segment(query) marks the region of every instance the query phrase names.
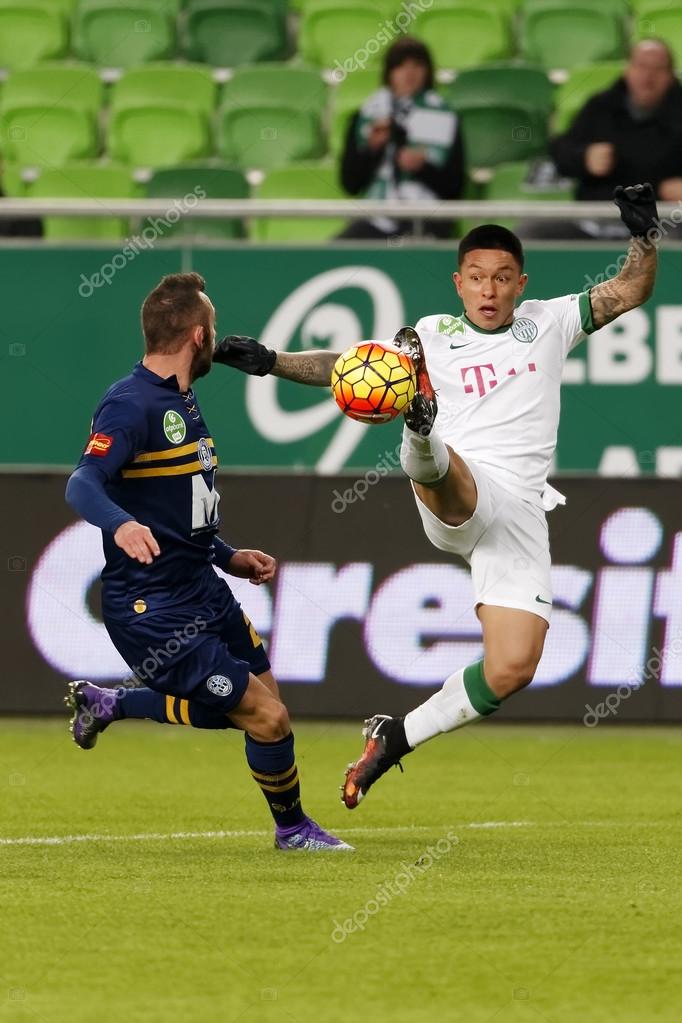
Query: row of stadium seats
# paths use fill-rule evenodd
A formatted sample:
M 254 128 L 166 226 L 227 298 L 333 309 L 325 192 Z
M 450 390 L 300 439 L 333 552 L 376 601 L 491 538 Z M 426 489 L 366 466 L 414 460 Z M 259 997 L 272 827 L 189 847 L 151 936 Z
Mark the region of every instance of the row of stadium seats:
M 378 85 L 376 70 L 359 70 L 331 90 L 317 70 L 300 67 L 257 65 L 240 69 L 220 88 L 205 65 L 148 64 L 128 71 L 110 88 L 109 104 L 105 107 L 105 86 L 95 69 L 84 65 L 49 65 L 12 73 L 4 84 L 0 98 L 0 147 L 5 163 L 4 192 L 20 196 L 23 169 L 98 157 L 103 151 L 114 160 L 136 167 L 159 167 L 217 155 L 244 169 L 266 169 L 298 160 L 321 158 L 327 151 L 327 124 L 331 151 L 339 154 L 350 115 Z M 588 96 L 615 80 L 623 66 L 617 63 L 576 69 L 557 90 L 540 68 L 502 64 L 464 71 L 443 92 L 462 118 L 468 166 L 481 168 L 542 154 L 547 144 L 549 116 L 556 102 L 555 130 L 562 131 Z
M 343 73 L 381 62 L 388 38 L 407 30 L 429 46 L 439 69 L 460 69 L 516 55 L 550 69 L 568 69 L 590 61 L 623 58 L 630 41 L 655 33 L 669 42 L 678 59 L 682 61 L 682 7 L 667 0 L 634 0 L 632 16 L 624 0 L 514 0 L 435 0 L 423 9 L 418 0 L 299 0 L 298 24 L 287 16 L 287 0 L 187 0 L 182 7 L 174 0 L 0 0 L 0 67 L 19 68 L 68 55 L 109 68 L 129 67 L 141 62 L 182 57 L 220 67 L 230 67 L 247 62 L 280 60 L 295 54 L 311 64 Z
M 70 164 L 60 169 L 45 169 L 27 189 L 27 195 L 36 198 L 95 198 L 100 200 L 148 197 L 180 200 L 180 215 L 167 222 L 162 218 L 153 218 L 156 239 L 176 240 L 190 236 L 205 239 L 231 239 L 245 237 L 244 227 L 240 220 L 192 218 L 191 211 L 196 204 L 193 195 L 207 198 L 314 199 L 338 200 L 346 197 L 339 184 L 336 165 L 329 162 L 307 162 L 269 171 L 260 184 L 250 189 L 245 177 L 238 169 L 220 164 L 193 164 L 157 170 L 144 186 L 136 182 L 129 168 L 119 165 Z M 254 219 L 249 229 L 249 237 L 258 242 L 313 242 L 327 240 L 339 232 L 345 223 L 340 220 L 301 218 Z M 85 240 L 120 240 L 144 229 L 144 224 L 134 225 L 121 218 L 86 218 L 46 217 L 44 223 L 45 237 L 52 241 Z M 471 198 L 568 199 L 570 194 L 564 190 L 546 191 L 526 184 L 530 166 L 524 162 L 499 165 L 487 185 L 471 187 Z

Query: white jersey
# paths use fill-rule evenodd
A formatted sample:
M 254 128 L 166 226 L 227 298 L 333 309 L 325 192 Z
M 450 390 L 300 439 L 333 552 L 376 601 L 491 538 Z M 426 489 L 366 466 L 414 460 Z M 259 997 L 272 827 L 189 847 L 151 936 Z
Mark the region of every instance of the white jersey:
M 516 308 L 512 324 L 490 331 L 475 327 L 465 316 L 433 315 L 421 318 L 415 327 L 423 343 L 428 371 L 437 394 L 439 411 L 436 422 L 438 433 L 457 453 L 480 464 L 504 489 L 531 501 L 540 503 L 556 444 L 560 410 L 560 390 L 563 366 L 569 352 L 593 330 L 589 297 L 585 292 L 544 301 L 526 300 Z

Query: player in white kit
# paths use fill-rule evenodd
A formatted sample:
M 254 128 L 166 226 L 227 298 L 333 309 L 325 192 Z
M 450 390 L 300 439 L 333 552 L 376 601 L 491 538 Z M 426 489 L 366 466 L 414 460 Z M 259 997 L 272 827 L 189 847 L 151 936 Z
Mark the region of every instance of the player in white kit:
M 464 310 L 461 315 L 429 315 L 398 332 L 394 342 L 413 358 L 417 372 L 418 394 L 406 412 L 400 463 L 411 482 L 426 535 L 437 548 L 461 557 L 470 564 L 476 608 L 483 632 L 483 661 L 454 669 L 440 691 L 402 718 L 376 714 L 365 723 L 365 749 L 357 762 L 349 766 L 342 791 L 345 805 L 353 809 L 380 775 L 425 741 L 495 712 L 505 699 L 531 682 L 541 656 L 551 613 L 550 553 L 545 513 L 564 499 L 546 483 L 557 436 L 562 369 L 569 352 L 588 335 L 651 297 L 658 262 L 653 238 L 661 237 L 653 190 L 648 184 L 617 189 L 614 198 L 634 239 L 619 275 L 585 292 L 544 301 L 530 300 L 516 305 L 526 286 L 521 242 L 511 231 L 494 224 L 475 228 L 460 242 L 458 271 L 452 276 Z M 334 353 L 273 353 L 249 339 L 228 338 L 217 348 L 217 360 L 255 374 L 269 373 L 311 384 L 329 384 Z

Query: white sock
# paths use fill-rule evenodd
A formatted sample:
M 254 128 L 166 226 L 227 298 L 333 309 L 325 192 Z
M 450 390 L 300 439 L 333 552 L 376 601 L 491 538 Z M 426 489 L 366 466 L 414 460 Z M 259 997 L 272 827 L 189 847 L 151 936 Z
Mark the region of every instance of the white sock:
M 426 438 L 411 430 L 405 424 L 403 431 L 401 451 L 400 455 L 401 465 L 406 475 L 415 482 L 426 485 L 433 485 L 445 476 L 449 467 L 449 453 L 445 444 L 434 429 Z
M 439 734 L 461 727 L 482 717 L 471 704 L 464 685 L 464 669 L 460 669 L 446 680 L 441 690 L 405 716 L 404 724 L 407 741 L 412 748 L 419 745 Z

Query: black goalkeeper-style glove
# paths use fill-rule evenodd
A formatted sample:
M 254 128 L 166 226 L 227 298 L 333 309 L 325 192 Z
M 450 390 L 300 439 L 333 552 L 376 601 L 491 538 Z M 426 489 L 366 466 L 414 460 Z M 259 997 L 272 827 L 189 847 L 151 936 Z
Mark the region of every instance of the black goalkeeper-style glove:
M 277 353 L 273 350 L 267 348 L 251 337 L 230 335 L 223 338 L 216 346 L 213 357 L 213 362 L 227 365 L 250 375 L 264 376 L 270 373 L 276 361 Z
M 615 204 L 619 207 L 621 219 L 633 237 L 646 237 L 649 232 L 660 227 L 654 189 L 650 183 L 631 186 L 617 186 L 614 191 L 613 198 Z

